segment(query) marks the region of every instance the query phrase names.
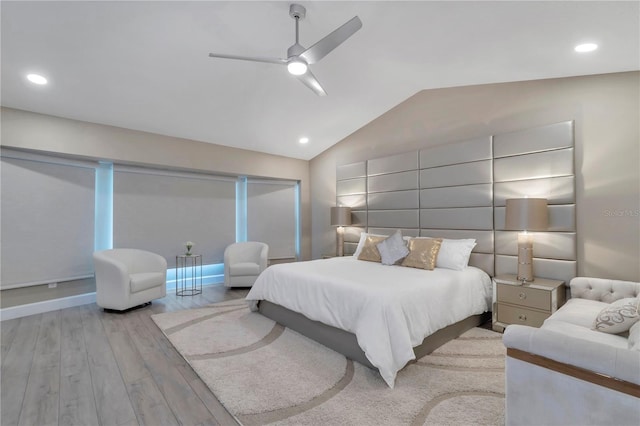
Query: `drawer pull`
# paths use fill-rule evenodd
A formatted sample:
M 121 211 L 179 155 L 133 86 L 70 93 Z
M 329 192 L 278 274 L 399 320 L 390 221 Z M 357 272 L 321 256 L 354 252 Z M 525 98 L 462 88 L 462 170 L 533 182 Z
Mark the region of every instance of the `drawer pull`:
M 522 314 L 521 313 L 518 317 L 518 319 L 522 321 L 526 321 L 527 318 L 526 315 Z
M 518 297 L 520 297 L 518 298 L 522 300 L 526 299 L 526 293 L 522 292 L 520 293 L 519 293 Z

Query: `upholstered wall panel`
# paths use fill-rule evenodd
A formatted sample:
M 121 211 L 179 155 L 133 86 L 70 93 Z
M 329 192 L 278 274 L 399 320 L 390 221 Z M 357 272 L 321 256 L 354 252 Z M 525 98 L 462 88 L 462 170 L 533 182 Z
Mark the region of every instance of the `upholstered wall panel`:
M 473 250 L 473 252 L 480 253 L 494 253 L 494 233 L 490 230 L 475 230 L 443 229 L 420 229 L 420 236 L 425 237 L 456 239 L 465 239 L 472 238 L 476 239 L 476 245 Z
M 370 176 L 400 172 L 418 169 L 418 151 L 413 151 L 407 153 L 381 158 L 370 160 L 367 163 L 367 174 Z
M 357 178 L 355 179 L 351 179 L 339 181 L 336 182 L 337 188 L 336 188 L 338 196 L 346 195 L 361 194 L 366 194 L 366 178 Z
M 336 172 L 336 206 L 342 206 L 351 207 L 352 211 L 351 217 L 352 221 L 352 226 L 344 227 L 344 251 L 345 255 L 351 255 L 355 251 L 361 232 L 365 231 L 367 222 L 366 165 L 366 161 L 338 166 Z
M 359 241 L 360 235 L 364 230 L 364 228 L 362 227 L 356 227 L 352 226 L 350 227 L 345 227 L 344 230 L 344 241 L 347 242 L 353 242 L 357 243 Z
M 449 187 L 422 189 L 420 192 L 420 208 L 442 208 L 465 207 L 475 207 L 492 206 L 492 188 L 491 184 L 478 184 L 476 185 L 453 186 Z
M 384 235 L 391 235 L 399 229 L 401 230 L 403 236 L 408 237 L 419 237 L 419 229 L 387 228 L 369 228 L 368 232 L 375 234 Z
M 575 204 L 568 204 L 566 205 L 552 205 L 548 206 L 548 219 L 549 223 L 547 231 L 552 232 L 558 231 L 561 232 L 575 231 Z M 505 226 L 505 207 L 496 207 L 494 211 L 494 217 L 495 221 L 494 228 L 497 231 L 504 230 Z
M 492 157 L 492 148 L 491 137 L 489 136 L 459 142 L 441 145 L 422 150 L 420 152 L 420 159 L 419 164 L 421 169 L 454 164 L 483 160 L 490 160 Z
M 448 229 L 485 230 L 491 230 L 493 226 L 493 209 L 490 207 L 478 207 L 474 208 L 435 209 L 420 209 L 420 222 L 421 228 Z
M 514 198 L 519 198 L 526 195 L 531 198 L 546 198 L 549 204 L 565 204 L 574 202 L 575 176 L 565 176 L 561 177 L 546 178 L 501 182 L 494 183 L 494 206 L 505 206 L 505 199 Z
M 557 150 L 502 158 L 494 160 L 494 180 L 497 182 L 519 180 L 545 178 L 560 176 L 568 176 L 574 174 L 573 161 L 573 148 Z
M 432 188 L 436 187 L 491 183 L 491 160 L 484 160 L 475 162 L 424 169 L 420 171 L 420 188 Z
M 491 274 L 515 273 L 517 269 L 517 231 L 504 231 L 505 200 L 510 198 L 539 197 L 548 199 L 549 226 L 547 232 L 537 232 L 534 241 L 534 273 L 540 277 L 562 279 L 568 282 L 576 273 L 576 255 L 575 184 L 573 153 L 573 122 L 563 122 L 521 131 L 446 144 L 345 166 L 340 166 L 337 172 L 337 204 L 352 206 L 354 226 L 349 228 L 345 236 L 345 253 L 353 253 L 362 230 L 387 236 L 399 228 L 407 236 L 426 236 L 456 239 L 475 238 L 477 242 L 470 260 L 470 265 L 479 267 Z
M 544 277 L 562 280 L 568 283 L 577 273 L 577 262 L 564 260 L 548 259 L 534 258 L 533 263 L 533 267 L 534 275 L 540 277 Z M 517 257 L 513 256 L 495 255 L 495 271 L 496 275 L 505 274 L 517 274 Z
M 352 221 L 352 226 L 366 227 L 367 223 L 367 210 L 352 210 L 352 215 L 351 213 Z
M 495 232 L 496 274 L 517 273 L 517 231 L 505 231 L 505 200 L 511 198 L 535 197 L 546 198 L 548 202 L 549 225 L 546 232 L 534 232 L 534 276 L 564 280 L 568 282 L 575 275 L 577 252 L 576 246 L 574 152 L 573 122 L 563 122 L 501 135 L 494 136 L 494 228 Z
M 419 208 L 419 201 L 418 190 L 409 190 L 405 191 L 400 191 L 386 192 L 372 193 L 368 195 L 368 208 L 372 210 L 403 209 L 415 209 Z
M 573 146 L 573 121 L 568 121 L 515 132 L 497 135 L 494 136 L 493 145 L 494 158 L 525 154 L 564 148 L 569 148 Z
M 576 237 L 575 233 L 569 232 L 542 232 L 538 233 L 532 233 L 534 237 L 534 252 L 536 257 L 552 259 L 573 260 L 577 260 L 576 247 Z M 501 255 L 508 255 L 517 256 L 517 235 L 518 231 L 495 231 L 495 253 Z
M 469 265 L 476 267 L 481 269 L 491 276 L 495 276 L 495 259 L 493 254 L 477 253 L 471 253 L 469 261 Z
M 368 193 L 377 192 L 395 191 L 404 190 L 418 189 L 418 171 L 410 171 L 406 172 L 395 173 L 368 177 Z
M 554 205 L 548 207 L 549 219 L 548 232 L 567 232 L 569 231 L 576 232 L 576 204 L 567 204 L 565 205 Z
M 345 195 L 337 197 L 337 206 L 345 206 L 350 207 L 353 209 L 359 209 L 366 210 L 367 206 L 366 198 L 366 194 L 362 193 L 364 194 Z
M 413 209 L 409 210 L 382 210 L 380 211 L 368 210 L 368 227 L 389 228 L 419 228 L 419 215 L 417 209 Z
M 361 162 L 338 166 L 336 172 L 336 180 L 343 180 L 357 178 L 362 177 L 366 177 L 366 162 Z

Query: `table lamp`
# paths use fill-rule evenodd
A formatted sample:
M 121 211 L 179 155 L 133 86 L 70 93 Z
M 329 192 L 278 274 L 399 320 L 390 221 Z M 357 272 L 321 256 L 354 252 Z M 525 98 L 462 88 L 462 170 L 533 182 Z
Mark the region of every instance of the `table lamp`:
M 351 207 L 331 207 L 331 226 L 337 226 L 337 256 L 344 256 L 344 226 L 348 226 L 351 225 Z
M 518 234 L 518 258 L 517 279 L 523 283 L 527 282 L 534 281 L 532 260 L 533 258 L 533 235 L 527 231 L 543 231 L 547 229 L 548 225 L 547 199 L 539 198 L 506 199 L 505 229 L 523 231 Z

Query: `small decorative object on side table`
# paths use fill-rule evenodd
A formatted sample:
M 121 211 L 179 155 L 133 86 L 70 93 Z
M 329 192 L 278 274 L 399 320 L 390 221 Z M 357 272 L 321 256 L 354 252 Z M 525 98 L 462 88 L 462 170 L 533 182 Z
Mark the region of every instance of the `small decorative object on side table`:
M 187 251 L 186 251 L 185 255 L 187 256 L 191 256 L 192 255 L 191 250 L 194 244 L 193 242 L 189 241 L 188 241 L 184 243 L 185 246 Z
M 202 255 L 196 254 L 189 253 L 176 256 L 176 296 L 191 296 L 203 293 L 202 292 Z
M 500 275 L 493 278 L 493 292 L 492 327 L 494 331 L 502 332 L 510 324 L 517 324 L 540 327 L 544 321 L 564 303 L 566 298 L 564 281 L 538 278 L 531 282 L 523 283 L 514 275 Z

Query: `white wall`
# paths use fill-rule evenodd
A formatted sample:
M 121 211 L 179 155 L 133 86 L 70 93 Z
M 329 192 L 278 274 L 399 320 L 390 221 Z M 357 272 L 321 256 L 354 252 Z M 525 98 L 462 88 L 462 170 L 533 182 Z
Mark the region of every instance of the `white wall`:
M 301 253 L 303 260 L 311 257 L 309 162 L 305 161 L 201 142 L 62 118 L 3 107 L 0 111 L 2 125 L 1 140 L 3 146 L 49 154 L 133 164 L 211 172 L 235 176 L 240 175 L 300 181 L 301 189 Z M 37 287 L 2 291 L 1 306 L 5 307 L 85 293 L 95 289 L 85 281 L 59 284 L 57 290 Z

